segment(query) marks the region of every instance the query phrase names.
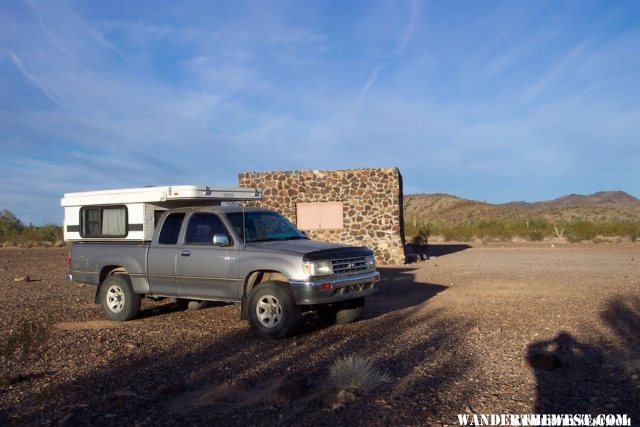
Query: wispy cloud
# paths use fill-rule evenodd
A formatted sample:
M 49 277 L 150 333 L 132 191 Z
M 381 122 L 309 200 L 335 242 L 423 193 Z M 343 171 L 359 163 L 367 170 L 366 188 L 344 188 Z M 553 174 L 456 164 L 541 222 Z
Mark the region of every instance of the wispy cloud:
M 24 66 L 21 59 L 14 54 L 15 53 L 10 53 L 10 56 L 16 66 L 23 75 L 32 82 L 34 83 L 37 88 L 41 90 L 43 94 L 47 96 L 50 100 L 61 107 L 66 107 L 66 102 L 62 98 L 55 94 L 46 87 L 46 85 L 35 76 L 27 71 Z

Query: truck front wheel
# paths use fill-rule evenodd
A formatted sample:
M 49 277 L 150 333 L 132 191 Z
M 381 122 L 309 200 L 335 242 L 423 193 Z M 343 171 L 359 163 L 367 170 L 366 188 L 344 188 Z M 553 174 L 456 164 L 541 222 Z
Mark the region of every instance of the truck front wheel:
M 275 339 L 282 338 L 291 335 L 299 325 L 301 316 L 300 308 L 296 305 L 293 297 L 286 284 L 275 282 L 265 282 L 254 287 L 249 297 L 248 303 L 250 321 L 255 332 L 260 336 Z
M 107 319 L 117 321 L 126 321 L 135 317 L 138 313 L 140 308 L 141 296 L 134 292 L 128 275 L 116 274 L 108 277 L 100 287 L 100 300 L 103 312 Z

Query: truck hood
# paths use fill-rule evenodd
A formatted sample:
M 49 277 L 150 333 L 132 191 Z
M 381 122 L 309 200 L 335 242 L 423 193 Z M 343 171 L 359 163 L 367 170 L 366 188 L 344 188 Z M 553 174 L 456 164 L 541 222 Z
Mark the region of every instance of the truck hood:
M 326 242 L 320 242 L 312 240 L 303 239 L 299 240 L 255 242 L 247 243 L 248 248 L 260 250 L 260 249 L 301 256 L 304 261 L 368 256 L 373 255 L 372 251 L 364 247 L 355 247 Z

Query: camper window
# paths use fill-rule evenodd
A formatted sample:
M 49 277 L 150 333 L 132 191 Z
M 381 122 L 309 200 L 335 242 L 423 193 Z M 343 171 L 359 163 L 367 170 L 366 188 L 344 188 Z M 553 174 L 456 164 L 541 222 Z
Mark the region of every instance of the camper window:
M 86 207 L 81 209 L 80 215 L 81 229 L 82 230 L 81 237 L 125 237 L 127 234 L 127 210 L 125 206 L 106 206 L 104 207 Z

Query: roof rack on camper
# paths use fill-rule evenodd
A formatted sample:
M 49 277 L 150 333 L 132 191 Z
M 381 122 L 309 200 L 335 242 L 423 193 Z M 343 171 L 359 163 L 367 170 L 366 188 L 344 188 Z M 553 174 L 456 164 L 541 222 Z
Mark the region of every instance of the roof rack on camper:
M 181 207 L 208 205 L 220 205 L 226 202 L 260 200 L 262 196 L 261 190 L 254 188 L 226 188 L 191 185 L 179 185 L 177 186 L 160 186 L 66 193 L 61 200 L 61 205 L 64 209 L 64 239 L 68 241 L 107 240 L 148 241 L 152 239 L 156 223 L 165 210 Z

